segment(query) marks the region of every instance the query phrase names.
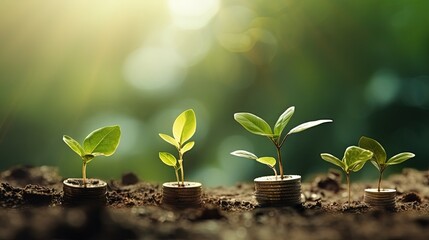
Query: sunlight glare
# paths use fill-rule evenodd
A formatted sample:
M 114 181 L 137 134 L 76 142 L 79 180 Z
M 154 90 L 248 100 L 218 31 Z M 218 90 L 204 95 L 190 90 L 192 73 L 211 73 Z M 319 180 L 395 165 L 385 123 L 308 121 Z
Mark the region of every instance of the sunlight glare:
M 184 29 L 198 29 L 202 28 L 208 24 L 211 19 L 215 16 L 219 9 L 220 5 L 219 0 L 169 0 L 168 4 L 174 24 L 178 27 Z

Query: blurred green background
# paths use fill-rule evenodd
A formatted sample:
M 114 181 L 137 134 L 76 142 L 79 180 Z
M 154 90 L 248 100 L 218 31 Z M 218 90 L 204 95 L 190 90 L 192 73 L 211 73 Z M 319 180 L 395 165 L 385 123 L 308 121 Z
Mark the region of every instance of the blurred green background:
M 119 178 L 123 172 L 133 171 L 143 180 L 157 182 L 174 180 L 174 170 L 162 164 L 158 157 L 158 151 L 174 151 L 173 147 L 163 142 L 157 134 L 161 132 L 170 134 L 174 118 L 185 109 L 193 108 L 197 115 L 196 147 L 185 156 L 185 178 L 209 185 L 229 185 L 271 173 L 270 169 L 255 162 L 231 156 L 230 152 L 237 149 L 246 149 L 260 156 L 275 156 L 275 150 L 269 140 L 249 133 L 233 120 L 234 112 L 245 111 L 257 114 L 272 124 L 287 107 L 296 105 L 296 111 L 286 130 L 306 121 L 327 118 L 335 121 L 288 138 L 283 149 L 285 174 L 302 174 L 306 180 L 333 167 L 320 159 L 320 152 L 329 152 L 341 158 L 347 145 L 356 145 L 360 136 L 365 135 L 376 139 L 383 144 L 389 157 L 404 150 L 414 152 L 417 157 L 401 165 L 392 167 L 387 172 L 399 172 L 404 166 L 425 170 L 429 169 L 429 20 L 428 16 L 429 0 L 365 0 L 361 1 L 329 0 L 291 0 L 277 1 L 255 0 L 189 0 L 117 1 L 109 0 L 75 1 L 39 1 L 0 1 L 0 171 L 15 165 L 56 165 L 64 177 L 80 177 L 81 161 L 62 141 L 62 135 L 67 134 L 81 141 L 92 130 L 109 124 L 119 124 L 122 128 L 122 138 L 117 153 L 111 157 L 95 159 L 88 167 L 88 177 Z M 356 180 L 375 180 L 377 170 L 369 163 L 361 172 L 352 176 Z

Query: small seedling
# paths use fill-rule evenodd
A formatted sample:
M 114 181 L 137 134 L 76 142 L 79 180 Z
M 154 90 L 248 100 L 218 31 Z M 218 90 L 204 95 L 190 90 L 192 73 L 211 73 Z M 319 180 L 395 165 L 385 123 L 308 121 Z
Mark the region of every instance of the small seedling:
M 279 163 L 279 173 L 282 180 L 283 178 L 283 167 L 282 162 L 281 149 L 287 137 L 292 134 L 301 132 L 305 130 L 327 122 L 332 122 L 332 120 L 319 120 L 307 122 L 299 125 L 293 128 L 286 134 L 282 137 L 283 130 L 286 126 L 294 113 L 295 107 L 290 107 L 280 116 L 275 124 L 273 130 L 266 121 L 259 117 L 253 114 L 249 113 L 234 113 L 234 119 L 245 128 L 245 129 L 254 134 L 264 136 L 268 138 L 275 146 Z
M 82 168 L 83 184 L 86 185 L 86 167 L 88 163 L 92 161 L 95 157 L 100 156 L 111 156 L 116 150 L 119 144 L 121 132 L 120 127 L 116 125 L 100 128 L 92 132 L 84 139 L 83 146 L 81 145 L 75 140 L 69 136 L 65 135 L 63 137 L 63 141 L 76 153 L 81 157 L 83 164 Z
M 347 184 L 348 188 L 348 204 L 350 207 L 350 173 L 359 171 L 363 167 L 365 163 L 373 157 L 373 153 L 371 151 L 355 146 L 349 146 L 346 150 L 342 159 L 341 160 L 334 156 L 330 154 L 326 153 L 322 153 L 321 156 L 322 159 L 339 167 L 346 173 Z
M 387 160 L 387 155 L 385 150 L 380 143 L 375 140 L 368 137 L 362 136 L 359 141 L 359 147 L 372 151 L 374 154 L 370 162 L 376 167 L 379 172 L 378 188 L 378 192 L 380 192 L 381 186 L 381 182 L 383 173 L 388 166 L 393 165 L 399 164 L 409 159 L 413 158 L 416 155 L 410 152 L 406 152 L 400 153 L 394 156 Z
M 173 155 L 167 152 L 159 152 L 159 157 L 166 165 L 174 167 L 177 181 L 179 186 L 181 185 L 184 186 L 184 177 L 183 158 L 184 154 L 190 150 L 194 147 L 195 143 L 194 141 L 187 142 L 194 134 L 196 130 L 196 118 L 195 113 L 192 109 L 188 109 L 179 115 L 175 120 L 173 124 L 172 133 L 173 131 L 173 137 L 169 136 L 170 135 L 160 133 L 159 135 L 163 140 L 172 145 L 177 149 L 178 153 L 178 159 Z M 181 179 L 179 176 L 179 169 L 180 173 Z M 180 185 L 180 178 L 182 183 Z
M 266 165 L 272 169 L 274 172 L 276 178 L 277 176 L 277 172 L 275 168 L 276 160 L 274 157 L 258 157 L 254 154 L 250 152 L 243 150 L 237 150 L 233 152 L 231 152 L 232 155 L 249 159 L 253 160 L 257 160 L 256 161 Z

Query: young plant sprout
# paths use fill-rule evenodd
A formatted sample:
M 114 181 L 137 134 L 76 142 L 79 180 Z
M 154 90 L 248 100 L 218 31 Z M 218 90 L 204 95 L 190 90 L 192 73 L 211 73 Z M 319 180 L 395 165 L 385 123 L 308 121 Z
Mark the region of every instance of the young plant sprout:
M 332 120 L 319 120 L 307 122 L 299 125 L 292 129 L 286 134 L 282 136 L 283 131 L 286 126 L 294 113 L 295 107 L 290 107 L 280 116 L 275 124 L 273 130 L 266 121 L 259 117 L 253 114 L 249 113 L 234 113 L 234 119 L 245 128 L 245 129 L 254 134 L 264 136 L 268 138 L 274 145 L 276 149 L 279 163 L 279 173 L 282 180 L 283 178 L 283 169 L 281 153 L 281 149 L 287 137 L 292 134 L 301 132 L 305 130 L 327 122 L 332 122 Z
M 172 133 L 173 131 L 173 137 L 169 136 L 170 135 L 160 133 L 159 135 L 163 140 L 172 145 L 177 149 L 178 153 L 178 159 L 173 155 L 167 152 L 159 152 L 159 157 L 166 165 L 174 167 L 177 181 L 179 186 L 181 185 L 184 186 L 184 178 L 183 157 L 186 152 L 190 150 L 194 147 L 195 143 L 194 141 L 187 142 L 194 134 L 196 130 L 196 118 L 195 113 L 192 109 L 188 109 L 179 115 L 175 120 L 173 124 Z M 180 171 L 180 177 L 179 179 L 179 169 Z M 181 178 L 181 184 L 179 183 Z
M 95 157 L 100 156 L 109 156 L 113 155 L 117 148 L 119 144 L 121 132 L 120 127 L 116 125 L 100 128 L 92 132 L 85 138 L 82 146 L 75 140 L 69 136 L 65 135 L 63 137 L 63 141 L 76 153 L 81 157 L 83 164 L 82 168 L 83 184 L 86 185 L 86 167 L 88 163 L 92 161 Z
M 348 188 L 348 204 L 350 207 L 350 175 L 351 171 L 355 172 L 359 171 L 363 167 L 365 163 L 373 157 L 373 153 L 371 151 L 355 146 L 351 146 L 346 149 L 342 160 L 341 160 L 334 156 L 330 154 L 326 153 L 322 153 L 321 156 L 322 159 L 339 167 L 346 173 L 346 176 Z
M 233 152 L 231 152 L 232 155 L 249 159 L 253 160 L 257 160 L 256 161 L 266 165 L 272 169 L 274 172 L 276 178 L 277 176 L 277 172 L 275 168 L 276 160 L 274 157 L 262 157 L 260 158 L 253 154 L 253 153 L 243 150 L 237 150 Z
M 381 186 L 381 182 L 383 173 L 388 166 L 393 165 L 399 164 L 409 159 L 413 158 L 416 155 L 410 152 L 406 152 L 400 153 L 394 156 L 387 160 L 387 155 L 385 150 L 380 143 L 375 140 L 368 137 L 362 136 L 359 141 L 359 147 L 372 151 L 374 154 L 370 162 L 376 167 L 379 172 L 378 188 L 378 192 L 380 192 Z

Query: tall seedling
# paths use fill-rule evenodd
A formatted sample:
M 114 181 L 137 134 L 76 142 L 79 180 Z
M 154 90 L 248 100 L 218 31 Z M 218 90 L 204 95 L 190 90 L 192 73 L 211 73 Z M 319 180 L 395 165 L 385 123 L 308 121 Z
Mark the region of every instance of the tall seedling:
M 242 113 L 234 113 L 234 119 L 248 131 L 254 134 L 266 137 L 273 143 L 276 149 L 279 164 L 279 173 L 282 180 L 284 176 L 282 158 L 281 153 L 281 149 L 287 137 L 292 134 L 301 132 L 308 129 L 327 122 L 332 122 L 332 120 L 319 120 L 307 122 L 299 125 L 293 128 L 286 134 L 282 136 L 283 131 L 294 113 L 295 107 L 290 107 L 280 116 L 272 129 L 266 121 L 259 117 L 253 114 L 244 112 Z M 265 157 L 254 159 L 254 154 L 247 152 L 243 150 L 238 150 L 246 153 L 244 154 L 235 154 L 238 152 L 234 152 L 231 154 L 238 156 L 258 160 L 263 160 L 261 162 L 270 166 L 273 161 L 267 157 Z M 274 167 L 275 161 L 274 160 L 274 164 L 270 167 Z M 264 160 L 269 160 L 268 163 Z
M 180 185 L 184 186 L 184 175 L 183 158 L 184 154 L 190 150 L 194 147 L 195 143 L 194 141 L 187 141 L 193 136 L 196 131 L 196 118 L 195 113 L 192 109 L 188 109 L 180 114 L 174 121 L 172 130 L 173 136 L 168 135 L 160 133 L 159 135 L 163 140 L 172 145 L 177 149 L 178 153 L 178 160 L 173 154 L 166 152 L 159 152 L 159 157 L 165 165 L 172 166 L 175 170 L 176 177 L 179 187 Z M 179 176 L 179 169 L 180 171 L 180 179 Z
M 63 136 L 63 141 L 77 154 L 81 157 L 83 163 L 82 168 L 83 184 L 86 185 L 86 167 L 88 163 L 92 161 L 95 157 L 100 156 L 109 156 L 113 155 L 117 148 L 119 144 L 121 132 L 120 127 L 116 125 L 100 128 L 90 133 L 85 139 L 82 146 L 75 140 L 71 137 L 66 135 Z

